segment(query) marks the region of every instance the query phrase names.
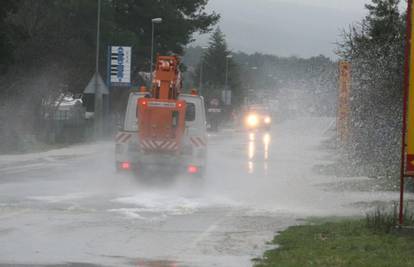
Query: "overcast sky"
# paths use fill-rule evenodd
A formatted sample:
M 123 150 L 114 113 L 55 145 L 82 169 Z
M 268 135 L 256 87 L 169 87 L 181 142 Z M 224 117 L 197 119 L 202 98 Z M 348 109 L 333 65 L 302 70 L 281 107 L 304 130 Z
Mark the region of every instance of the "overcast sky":
M 213 10 L 221 14 L 221 20 L 219 25 L 225 34 L 230 48 L 234 51 L 241 51 L 251 53 L 258 51 L 283 56 L 289 56 L 294 55 L 304 57 L 308 57 L 322 54 L 330 57 L 334 57 L 335 44 L 339 39 L 341 29 L 347 28 L 351 24 L 360 20 L 367 14 L 364 5 L 370 0 L 210 0 L 208 10 Z M 196 44 L 205 45 L 209 36 L 196 36 Z

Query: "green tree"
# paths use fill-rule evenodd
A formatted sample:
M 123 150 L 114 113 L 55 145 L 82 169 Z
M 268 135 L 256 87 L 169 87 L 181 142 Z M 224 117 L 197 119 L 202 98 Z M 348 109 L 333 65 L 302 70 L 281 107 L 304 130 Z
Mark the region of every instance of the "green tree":
M 12 61 L 13 57 L 12 58 L 13 47 L 10 41 L 10 24 L 6 20 L 7 16 L 16 11 L 19 1 L 15 0 L 3 0 L 0 6 L 0 73 L 4 71 L 6 67 L 6 64 L 8 64 Z
M 61 0 L 21 0 L 14 15 L 3 12 L 12 26 L 13 30 L 9 37 L 11 45 L 16 47 L 15 57 L 18 65 L 23 65 L 27 68 L 56 64 L 60 65 L 59 70 L 66 72 L 68 88 L 73 91 L 81 91 L 94 71 L 97 1 Z M 185 1 L 161 1 L 143 0 L 139 1 L 125 0 L 102 0 L 101 33 L 101 67 L 106 65 L 106 45 L 128 45 L 133 47 L 133 75 L 137 75 L 138 71 L 147 71 L 150 56 L 151 34 L 151 17 L 163 17 L 163 24 L 157 25 L 155 46 L 157 52 L 182 54 L 183 48 L 191 39 L 192 34 L 198 31 L 203 32 L 209 31 L 211 26 L 218 21 L 219 17 L 216 13 L 209 14 L 204 10 L 208 0 Z M 102 67 L 100 71 L 104 72 L 106 68 Z M 2 10 L 7 8 L 2 5 Z
M 18 129 L 22 132 L 35 132 L 44 130 L 38 120 L 42 120 L 41 107 L 44 100 L 59 96 L 61 91 L 82 92 L 94 72 L 95 58 L 97 1 L 62 0 L 26 0 L 12 1 L 4 0 L 0 8 L 0 66 L 5 63 L 6 55 L 13 59 L 13 64 L 7 64 L 7 71 L 0 75 L 0 106 L 1 110 L 0 119 L 16 117 L 8 129 L 0 130 L 0 137 L 8 135 L 16 139 L 13 129 Z M 163 17 L 163 24 L 157 26 L 155 47 L 157 52 L 181 54 L 184 46 L 191 41 L 192 33 L 209 31 L 219 18 L 217 14 L 204 11 L 208 0 L 183 1 L 123 0 L 102 0 L 100 71 L 105 74 L 107 45 L 127 45 L 133 47 L 133 63 L 132 78 L 138 77 L 138 71 L 148 71 L 148 64 L 150 56 L 151 32 L 151 17 Z M 122 102 L 122 98 L 113 98 L 111 103 Z M 7 32 L 2 28 L 7 23 Z M 31 114 L 26 116 L 16 114 Z
M 239 68 L 232 58 L 228 57 L 232 54 L 228 49 L 225 36 L 218 27 L 210 37 L 209 46 L 202 58 L 195 71 L 194 81 L 198 81 L 200 77 L 200 72 L 201 64 L 203 64 L 203 93 L 208 97 L 218 97 L 221 95 L 221 91 L 225 89 L 226 75 L 226 67 L 227 69 L 228 86 L 232 93 L 233 103 L 237 105 L 241 104 L 243 96 L 243 90 L 240 79 Z
M 169 53 L 182 54 L 185 46 L 192 40 L 192 35 L 196 32 L 205 33 L 211 31 L 211 26 L 218 22 L 220 16 L 214 12 L 208 13 L 204 10 L 209 0 L 195 0 L 191 1 L 181 0 L 176 1 L 130 0 L 113 0 L 112 4 L 116 24 L 129 31 L 135 33 L 139 41 L 134 47 L 135 63 L 140 69 L 147 70 L 149 65 L 151 45 L 151 32 L 152 26 L 151 19 L 159 17 L 163 19 L 163 23 L 155 25 L 155 40 L 154 47 L 156 53 L 165 54 Z
M 351 26 L 343 35 L 343 40 L 339 47 L 338 54 L 344 59 L 350 61 L 352 65 L 351 118 L 351 141 L 346 148 L 351 158 L 355 160 L 355 163 L 364 166 L 373 166 L 373 175 L 384 174 L 384 172 L 398 172 L 398 165 L 401 136 L 400 132 L 402 113 L 403 72 L 405 33 L 405 16 L 399 13 L 399 0 L 372 0 L 371 4 L 365 5 L 369 13 L 360 24 Z

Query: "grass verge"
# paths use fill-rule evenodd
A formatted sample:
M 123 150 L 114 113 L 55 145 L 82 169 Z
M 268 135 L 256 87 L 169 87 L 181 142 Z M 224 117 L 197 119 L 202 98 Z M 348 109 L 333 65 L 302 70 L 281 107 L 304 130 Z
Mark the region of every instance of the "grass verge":
M 294 266 L 373 266 L 414 266 L 414 236 L 403 236 L 390 234 L 389 228 L 377 226 L 381 223 L 372 223 L 372 215 L 367 215 L 367 219 L 351 220 L 344 220 L 333 222 L 317 222 L 317 224 L 311 224 L 291 227 L 277 235 L 272 243 L 279 245 L 279 248 L 265 252 L 263 258 L 254 260 L 254 267 L 281 266 L 285 267 Z M 378 220 L 379 213 L 375 214 Z M 384 223 L 389 223 L 385 219 Z

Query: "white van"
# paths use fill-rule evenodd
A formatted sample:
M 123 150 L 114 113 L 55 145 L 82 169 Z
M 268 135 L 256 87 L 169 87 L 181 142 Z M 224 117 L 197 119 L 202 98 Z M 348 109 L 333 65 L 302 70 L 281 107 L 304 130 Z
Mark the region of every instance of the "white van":
M 138 99 L 145 97 L 149 93 L 141 92 L 132 92 L 129 97 L 125 117 L 123 128 L 119 130 L 115 138 L 116 144 L 115 151 L 116 169 L 119 171 L 133 171 L 140 174 L 149 169 L 158 171 L 165 170 L 170 174 L 172 170 L 177 173 L 185 172 L 192 175 L 202 176 L 205 170 L 207 150 L 206 116 L 203 97 L 191 94 L 180 94 L 179 99 L 186 101 L 187 106 L 185 117 L 185 131 L 184 136 L 181 142 L 181 148 L 178 153 L 174 155 L 168 154 L 169 155 L 145 152 L 141 146 L 138 133 L 137 104 Z

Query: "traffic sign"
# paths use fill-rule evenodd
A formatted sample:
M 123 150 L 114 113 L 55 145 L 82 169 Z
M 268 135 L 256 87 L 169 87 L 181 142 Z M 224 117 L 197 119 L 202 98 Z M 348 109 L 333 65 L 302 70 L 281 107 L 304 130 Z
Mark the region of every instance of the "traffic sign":
M 110 58 L 110 68 L 109 72 L 110 78 L 110 86 L 125 86 L 130 87 L 131 83 L 131 47 L 123 46 L 111 46 L 109 52 L 110 50 L 109 60 Z
M 406 142 L 407 148 L 406 169 L 406 173 L 410 175 L 414 175 L 414 53 L 414 43 L 411 39 L 410 51 L 411 51 L 411 55 L 409 59 L 409 78 L 408 97 L 407 130 L 407 135 Z M 414 12 L 414 11 L 410 9 L 411 21 L 413 17 L 411 12 Z M 411 37 L 413 39 L 414 35 L 411 31 Z M 414 30 L 411 24 L 409 29 Z
M 407 7 L 406 31 L 405 62 L 404 92 L 403 111 L 402 143 L 401 152 L 400 185 L 399 217 L 399 224 L 401 227 L 404 223 L 404 202 L 405 180 L 406 177 L 414 177 L 414 38 L 414 30 L 413 19 L 414 17 L 413 0 L 407 0 Z
M 220 104 L 220 100 L 217 98 L 212 98 L 209 103 L 210 103 L 210 106 L 218 107 Z
M 349 125 L 350 103 L 350 97 L 351 75 L 351 67 L 350 63 L 342 60 L 339 64 L 339 92 L 338 101 L 337 124 L 337 132 L 338 138 L 342 145 L 347 143 L 349 136 Z
M 222 102 L 226 105 L 231 105 L 232 101 L 232 91 L 228 90 L 222 90 Z

